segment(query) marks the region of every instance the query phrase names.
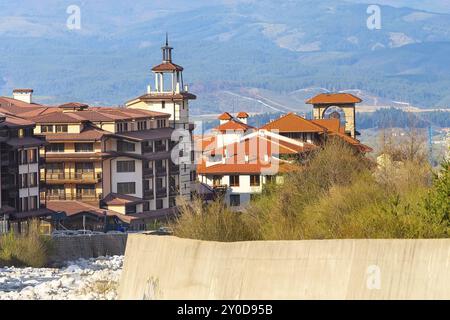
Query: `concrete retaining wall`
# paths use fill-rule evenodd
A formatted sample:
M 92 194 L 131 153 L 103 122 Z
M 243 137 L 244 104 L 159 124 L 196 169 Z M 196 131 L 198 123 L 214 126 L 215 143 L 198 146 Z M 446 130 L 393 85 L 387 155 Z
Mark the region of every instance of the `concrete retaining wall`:
M 125 259 L 119 290 L 119 299 L 450 299 L 450 239 L 426 240 L 324 240 L 302 241 L 265 241 L 225 243 L 197 241 L 164 236 L 130 235 L 127 244 Z
M 57 265 L 63 262 L 83 258 L 89 258 L 110 255 L 124 255 L 127 239 L 127 234 L 105 234 L 103 235 L 93 235 L 77 236 L 59 237 L 53 238 L 54 249 L 50 258 L 50 265 Z

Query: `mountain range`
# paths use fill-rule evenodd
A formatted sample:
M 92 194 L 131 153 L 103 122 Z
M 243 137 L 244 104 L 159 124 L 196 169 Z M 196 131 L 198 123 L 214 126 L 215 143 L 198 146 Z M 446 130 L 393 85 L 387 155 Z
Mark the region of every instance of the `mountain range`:
M 422 108 L 448 108 L 450 101 L 450 1 L 422 1 L 304 0 L 270 0 L 154 1 L 136 0 L 131 3 L 115 0 L 79 1 L 34 0 L 1 1 L 0 11 L 0 94 L 9 96 L 14 87 L 32 87 L 35 91 L 36 100 L 43 103 L 54 104 L 70 101 L 81 101 L 96 105 L 118 105 L 145 92 L 147 84 L 153 84 L 150 68 L 161 61 L 160 49 L 167 31 L 174 49 L 174 61 L 185 67 L 184 78 L 198 97 L 191 110 L 195 114 L 215 113 L 237 109 L 255 112 L 308 110 L 303 100 L 316 92 L 350 90 L 371 98 L 365 104 L 381 105 L 409 104 Z M 368 5 L 379 2 L 382 29 L 371 30 L 367 27 Z M 69 30 L 66 25 L 68 17 L 67 8 L 74 4 L 79 6 L 81 15 L 81 30 Z

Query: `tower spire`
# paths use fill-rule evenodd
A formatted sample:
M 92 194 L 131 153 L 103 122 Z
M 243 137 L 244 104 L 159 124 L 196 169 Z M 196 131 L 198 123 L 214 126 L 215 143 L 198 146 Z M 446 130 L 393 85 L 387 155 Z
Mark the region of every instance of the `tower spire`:
M 162 47 L 161 50 L 162 48 L 163 59 L 163 63 L 168 63 L 172 62 L 172 52 L 173 48 L 169 46 L 168 36 L 168 32 L 166 32 L 166 39 L 165 46 Z

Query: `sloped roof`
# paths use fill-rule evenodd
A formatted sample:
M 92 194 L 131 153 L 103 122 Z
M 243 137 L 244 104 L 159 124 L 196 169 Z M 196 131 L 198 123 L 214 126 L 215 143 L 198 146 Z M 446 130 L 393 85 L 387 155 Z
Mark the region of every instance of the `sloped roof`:
M 248 113 L 244 112 L 240 112 L 237 114 L 237 118 L 247 118 L 249 117 Z
M 246 131 L 250 129 L 253 129 L 253 127 L 246 124 L 240 121 L 233 118 L 227 122 L 222 124 L 215 128 L 214 129 L 214 130 L 223 132 L 226 131 Z
M 281 133 L 286 132 L 322 132 L 327 131 L 323 127 L 317 124 L 291 112 L 261 127 L 261 129 L 268 130 L 276 130 Z
M 325 128 L 330 131 L 339 132 L 340 130 L 340 120 L 335 118 L 331 118 L 333 119 L 321 119 L 311 120 L 312 122 Z
M 350 103 L 350 104 L 363 102 L 360 98 L 348 93 L 322 93 L 306 101 L 307 104 L 343 104 Z
M 180 66 L 171 62 L 164 62 L 152 68 L 152 71 L 158 72 L 171 71 L 181 71 L 185 70 Z
M 124 195 L 115 193 L 110 193 L 102 200 L 108 205 L 117 205 L 136 204 L 145 202 L 143 199 L 128 195 Z
M 93 125 L 86 125 L 84 129 L 79 133 L 60 133 L 56 134 L 52 133 L 42 133 L 39 135 L 45 136 L 46 140 L 50 142 L 65 141 L 96 141 L 100 140 L 105 136 L 114 135 L 109 132 L 96 127 Z
M 221 114 L 218 118 L 220 120 L 226 121 L 227 120 L 231 120 L 233 117 L 227 112 L 225 112 Z

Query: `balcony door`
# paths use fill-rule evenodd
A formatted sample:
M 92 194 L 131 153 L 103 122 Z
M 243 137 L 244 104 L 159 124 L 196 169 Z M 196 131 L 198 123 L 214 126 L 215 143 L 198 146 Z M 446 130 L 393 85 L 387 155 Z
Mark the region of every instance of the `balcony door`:
M 49 180 L 60 180 L 64 179 L 64 163 L 47 163 L 46 166 L 46 179 Z
M 83 180 L 88 179 L 90 180 L 95 178 L 94 175 L 94 163 L 90 162 L 85 162 L 87 163 L 76 163 L 75 166 L 75 178 L 78 179 Z

